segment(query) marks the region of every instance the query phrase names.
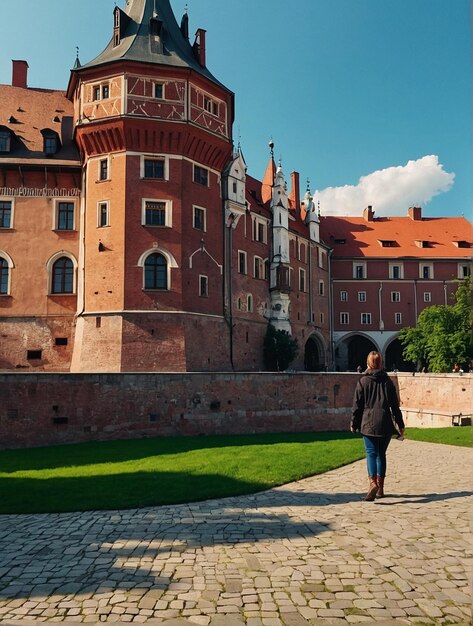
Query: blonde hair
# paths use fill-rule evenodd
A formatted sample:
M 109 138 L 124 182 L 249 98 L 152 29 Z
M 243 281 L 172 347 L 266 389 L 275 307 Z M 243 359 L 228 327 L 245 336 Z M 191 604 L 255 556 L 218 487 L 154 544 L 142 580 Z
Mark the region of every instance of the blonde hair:
M 371 351 L 368 355 L 367 360 L 367 367 L 370 369 L 381 369 L 383 366 L 383 360 L 382 356 L 379 352 L 375 351 Z

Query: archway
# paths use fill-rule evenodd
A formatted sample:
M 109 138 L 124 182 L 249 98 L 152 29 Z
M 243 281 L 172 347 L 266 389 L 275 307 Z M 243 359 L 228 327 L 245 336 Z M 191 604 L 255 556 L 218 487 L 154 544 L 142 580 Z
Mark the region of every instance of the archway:
M 311 336 L 308 339 L 305 345 L 304 358 L 304 367 L 305 371 L 312 371 L 310 372 L 320 371 L 324 369 L 324 357 L 323 350 L 315 337 Z
M 347 353 L 347 361 L 345 367 L 341 367 L 341 369 L 345 369 L 349 371 L 356 371 L 358 366 L 362 366 L 363 370 L 366 368 L 366 360 L 369 352 L 379 350 L 372 340 L 362 335 L 355 335 L 346 339 Z
M 386 348 L 385 361 L 385 366 L 388 371 L 396 369 L 400 371 L 415 371 L 415 366 L 413 363 L 405 361 L 403 357 L 403 347 L 399 339 L 395 338 Z

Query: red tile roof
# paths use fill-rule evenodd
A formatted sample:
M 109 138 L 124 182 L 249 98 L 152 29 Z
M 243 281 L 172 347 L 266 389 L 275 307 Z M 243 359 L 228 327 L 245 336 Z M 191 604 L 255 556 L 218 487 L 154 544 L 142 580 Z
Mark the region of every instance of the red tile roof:
M 450 257 L 471 258 L 473 254 L 473 225 L 463 217 L 422 218 L 415 221 L 409 217 L 383 217 L 368 221 L 361 217 L 343 217 L 327 216 L 321 218 L 321 239 L 334 250 L 333 257 L 381 257 L 395 258 L 402 257 L 443 258 Z M 466 241 L 467 247 L 463 247 Z
M 68 161 L 79 161 L 77 149 L 72 141 L 73 129 L 73 105 L 66 97 L 64 91 L 16 87 L 8 85 L 0 85 L 0 127 L 7 128 L 15 134 L 15 139 L 11 143 L 11 149 L 9 153 L 0 152 L 0 160 L 14 161 L 18 159 L 40 159 Z M 40 131 L 50 129 L 58 134 L 61 146 L 57 153 L 46 158 L 43 151 L 43 135 Z

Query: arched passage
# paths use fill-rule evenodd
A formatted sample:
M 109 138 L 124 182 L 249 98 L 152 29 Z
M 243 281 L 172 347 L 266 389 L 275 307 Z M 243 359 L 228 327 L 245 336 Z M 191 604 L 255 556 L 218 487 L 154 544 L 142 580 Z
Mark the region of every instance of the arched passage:
M 400 371 L 415 371 L 415 366 L 413 363 L 405 361 L 403 357 L 403 347 L 399 339 L 395 338 L 386 348 L 385 361 L 385 366 L 388 371 L 396 369 Z
M 323 370 L 325 366 L 325 359 L 323 347 L 315 336 L 310 336 L 305 344 L 304 359 L 304 370 L 314 372 Z
M 367 355 L 371 351 L 376 351 L 379 349 L 372 340 L 362 335 L 353 335 L 342 340 L 336 350 L 336 361 L 337 369 L 343 371 L 355 371 L 359 365 L 365 370 L 366 366 Z

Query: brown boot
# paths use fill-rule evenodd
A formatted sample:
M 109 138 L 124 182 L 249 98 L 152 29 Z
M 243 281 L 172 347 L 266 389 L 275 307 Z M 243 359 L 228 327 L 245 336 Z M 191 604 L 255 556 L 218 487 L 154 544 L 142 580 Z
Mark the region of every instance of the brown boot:
M 378 488 L 376 493 L 376 497 L 379 498 L 383 498 L 385 494 L 384 493 L 384 477 L 378 475 L 377 480 L 377 486 Z
M 376 493 L 378 489 L 377 478 L 376 476 L 369 476 L 370 484 L 369 490 L 367 494 L 364 499 L 366 501 L 374 501 L 375 499 Z

